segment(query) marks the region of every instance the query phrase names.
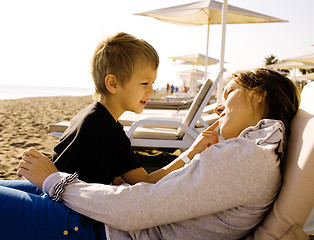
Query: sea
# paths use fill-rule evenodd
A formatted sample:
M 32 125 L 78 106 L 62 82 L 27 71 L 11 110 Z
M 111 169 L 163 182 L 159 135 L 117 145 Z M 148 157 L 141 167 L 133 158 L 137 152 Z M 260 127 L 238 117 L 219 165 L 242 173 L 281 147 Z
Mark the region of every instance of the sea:
M 92 88 L 85 88 L 63 87 L 56 87 L 34 86 L 22 86 L 4 85 L 0 85 L 0 100 L 9 99 L 15 99 L 31 97 L 40 97 L 63 96 L 85 96 L 92 95 L 94 91 L 93 90 Z

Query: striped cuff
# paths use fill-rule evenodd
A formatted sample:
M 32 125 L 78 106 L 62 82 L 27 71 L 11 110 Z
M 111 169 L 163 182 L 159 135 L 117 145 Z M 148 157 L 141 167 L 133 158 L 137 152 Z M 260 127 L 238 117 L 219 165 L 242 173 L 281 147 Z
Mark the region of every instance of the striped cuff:
M 63 178 L 55 185 L 54 190 L 54 195 L 52 196 L 52 200 L 55 202 L 60 202 L 61 200 L 62 195 L 65 190 L 66 185 L 71 182 L 75 179 L 78 178 L 78 174 L 75 172 L 74 174 L 70 175 L 66 176 L 68 177 Z

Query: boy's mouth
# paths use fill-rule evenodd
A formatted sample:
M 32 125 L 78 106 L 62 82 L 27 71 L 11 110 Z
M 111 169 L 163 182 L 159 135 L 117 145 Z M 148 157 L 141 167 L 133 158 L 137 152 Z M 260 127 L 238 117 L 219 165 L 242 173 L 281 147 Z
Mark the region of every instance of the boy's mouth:
M 147 101 L 141 100 L 140 103 L 145 106 L 147 103 Z

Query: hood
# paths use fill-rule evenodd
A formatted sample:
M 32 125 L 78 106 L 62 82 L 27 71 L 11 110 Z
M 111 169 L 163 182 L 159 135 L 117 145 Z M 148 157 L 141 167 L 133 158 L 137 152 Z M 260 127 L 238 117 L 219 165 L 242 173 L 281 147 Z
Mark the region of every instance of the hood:
M 250 127 L 247 128 L 240 133 L 239 137 L 241 137 L 249 139 L 258 145 L 264 145 L 266 146 L 270 144 L 278 144 L 277 149 L 276 147 L 276 152 L 281 159 L 282 159 L 286 141 L 285 136 L 285 127 L 282 121 L 278 120 L 267 119 L 263 119 L 258 122 L 256 126 Z

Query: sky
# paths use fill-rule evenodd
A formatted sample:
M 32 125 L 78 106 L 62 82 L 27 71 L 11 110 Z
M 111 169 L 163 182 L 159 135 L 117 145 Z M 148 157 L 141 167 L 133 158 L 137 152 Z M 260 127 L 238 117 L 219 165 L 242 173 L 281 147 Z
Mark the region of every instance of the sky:
M 135 13 L 187 3 L 194 2 L 193 0 L 116 0 L 112 1 L 102 0 L 12 0 L 8 1 L 0 0 L 0 85 L 54 86 L 67 87 L 93 87 L 92 79 L 90 75 L 90 61 L 95 47 L 100 40 L 121 31 L 129 33 L 147 41 L 158 51 L 160 58 L 160 65 L 155 87 L 164 87 L 167 82 L 176 85 L 180 85 L 182 81 L 178 77 L 177 71 L 193 68 L 189 66 L 183 66 L 172 61 L 171 57 L 182 55 L 197 53 L 205 54 L 207 26 L 184 26 L 166 23 L 149 17 L 133 15 Z M 237 70 L 263 66 L 265 57 L 273 54 L 280 60 L 314 52 L 314 33 L 313 29 L 314 19 L 314 0 L 228 0 L 229 4 L 289 21 L 288 23 L 266 23 L 227 25 L 225 59 L 225 66 L 230 73 Z M 209 56 L 215 58 L 220 59 L 221 31 L 221 25 L 210 25 Z M 219 66 L 209 66 L 210 78 L 214 78 Z

